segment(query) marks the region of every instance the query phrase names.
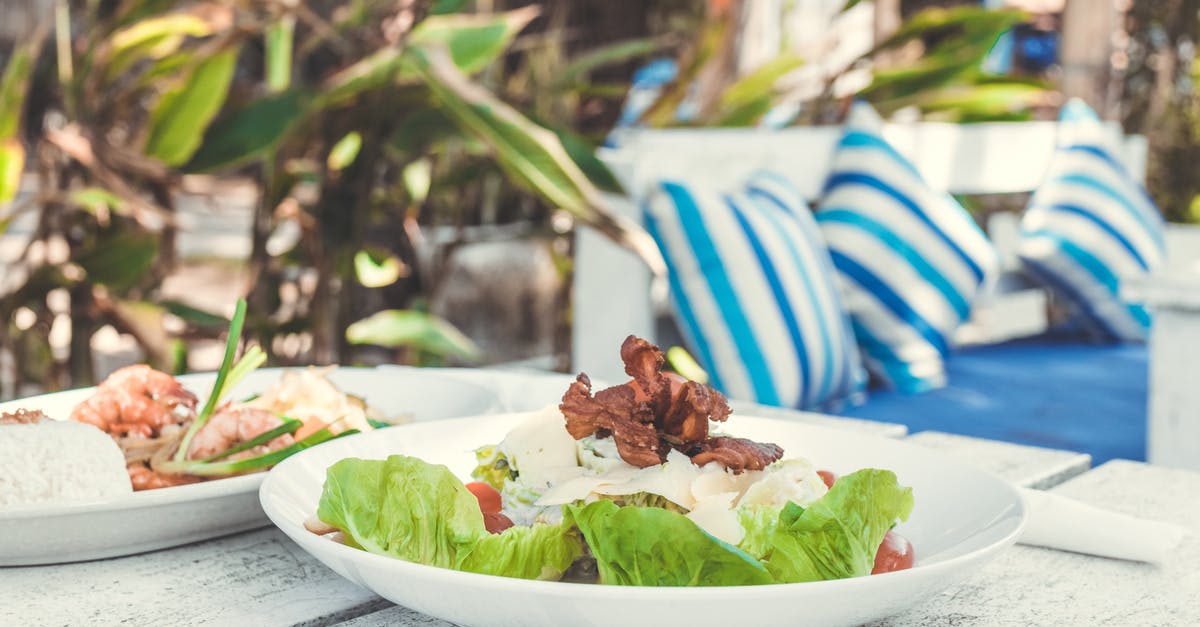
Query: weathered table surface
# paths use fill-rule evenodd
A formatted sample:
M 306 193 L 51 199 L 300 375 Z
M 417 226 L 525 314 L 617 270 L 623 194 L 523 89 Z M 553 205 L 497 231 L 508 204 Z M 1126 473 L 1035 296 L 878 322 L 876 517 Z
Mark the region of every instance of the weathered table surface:
M 1020 545 L 1008 550 L 968 580 L 949 589 L 906 614 L 877 623 L 877 627 L 986 625 L 991 626 L 1064 625 L 1200 625 L 1200 486 L 1200 473 L 1117 460 L 1085 473 L 1052 489 L 1056 493 L 1124 513 L 1183 525 L 1192 531 L 1168 562 L 1160 566 L 1107 559 Z
M 0 568 L 0 588 L 8 601 L 0 605 L 0 625 L 127 624 L 144 625 L 237 624 L 274 625 L 441 625 L 446 623 L 393 605 L 330 572 L 274 528 L 264 529 L 139 556 L 60 566 Z M 1200 560 L 1200 549 L 1194 536 L 1181 550 L 1178 559 L 1161 568 L 1017 546 L 973 578 L 913 611 L 881 625 L 1096 623 L 1107 620 L 1123 624 L 1200 624 L 1200 573 L 1190 567 Z M 1044 488 L 1083 472 L 1055 489 L 1072 497 L 1136 515 L 1180 522 L 1200 531 L 1200 474 L 1117 461 L 1087 473 L 1087 456 L 930 432 L 910 436 L 909 441 L 963 457 L 1017 484 Z M 900 435 L 893 427 L 824 419 L 816 421 L 877 434 Z

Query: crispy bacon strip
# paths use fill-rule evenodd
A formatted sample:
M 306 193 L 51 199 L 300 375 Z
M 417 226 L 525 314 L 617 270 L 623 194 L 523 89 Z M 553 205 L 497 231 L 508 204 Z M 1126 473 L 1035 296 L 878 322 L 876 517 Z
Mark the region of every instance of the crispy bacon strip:
M 692 381 L 687 381 L 680 386 L 680 390 L 672 398 L 665 411 L 661 413 L 661 431 L 666 439 L 674 444 L 682 444 L 703 441 L 708 435 L 709 421 L 725 421 L 731 412 L 724 396 L 711 387 Z
M 716 436 L 699 443 L 691 456 L 693 463 L 701 466 L 714 461 L 737 473 L 747 470 L 761 470 L 782 457 L 783 451 L 781 447 L 772 443 L 759 443 L 743 438 Z
M 658 347 L 641 338 L 631 335 L 623 341 L 620 351 L 622 360 L 625 364 L 625 372 L 633 378 L 632 387 L 641 393 L 655 416 L 662 415 L 668 408 L 671 402 L 671 389 L 670 382 L 662 373 L 662 369 L 665 364 L 665 357 Z
M 622 344 L 621 355 L 632 381 L 592 393 L 590 379 L 583 373 L 570 385 L 560 404 L 568 432 L 577 440 L 593 435 L 613 438 L 621 457 L 633 466 L 646 467 L 662 463 L 671 447 L 688 454 L 696 464 L 702 465 L 715 461 L 737 473 L 747 470 L 759 470 L 779 459 L 783 450 L 773 444 L 761 444 L 739 438 L 709 437 L 709 421 L 725 421 L 731 412 L 724 396 L 709 386 L 668 376 L 661 371 L 666 361 L 661 350 L 643 339 L 630 335 Z
M 581 373 L 565 394 L 560 408 L 566 418 L 567 431 L 578 440 L 604 430 L 613 437 L 621 456 L 626 462 L 639 467 L 647 467 L 662 463 L 666 450 L 664 446 L 660 449 L 658 435 L 653 424 L 653 417 L 644 405 L 636 402 L 632 388 L 618 386 L 602 390 L 593 397 L 589 378 Z

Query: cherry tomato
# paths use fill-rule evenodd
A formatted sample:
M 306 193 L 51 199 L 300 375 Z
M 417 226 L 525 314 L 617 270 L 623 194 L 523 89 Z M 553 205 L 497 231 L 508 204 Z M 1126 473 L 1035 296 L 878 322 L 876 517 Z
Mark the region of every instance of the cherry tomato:
M 872 573 L 877 574 L 907 569 L 912 567 L 914 563 L 914 555 L 912 543 L 896 532 L 889 530 L 886 534 L 877 552 Z
M 839 476 L 831 471 L 825 470 L 818 470 L 817 472 L 827 487 L 828 488 L 832 488 L 838 477 Z
M 502 508 L 501 494 L 488 484 L 481 482 L 471 482 L 466 484 L 467 489 L 475 496 L 479 503 L 481 511 L 485 514 L 499 514 Z
M 498 512 L 493 513 L 485 512 L 483 515 L 486 530 L 490 533 L 495 534 L 500 533 L 514 525 L 513 521 L 503 514 Z

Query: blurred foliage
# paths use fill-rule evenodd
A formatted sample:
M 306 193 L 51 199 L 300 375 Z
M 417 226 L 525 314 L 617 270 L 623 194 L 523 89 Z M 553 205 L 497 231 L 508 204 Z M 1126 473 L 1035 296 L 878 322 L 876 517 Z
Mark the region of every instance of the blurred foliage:
M 1127 47 L 1121 97 L 1124 126 L 1128 132 L 1147 135 L 1150 147 L 1146 186 L 1169 220 L 1186 222 L 1200 222 L 1200 180 L 1196 177 L 1194 164 L 1200 162 L 1200 95 L 1196 88 L 1200 75 L 1200 67 L 1196 62 L 1196 47 L 1200 39 L 1200 0 L 1165 0 L 1160 2 L 1133 2 L 1126 15 L 1126 27 L 1130 37 Z
M 545 12 L 534 6 L 496 7 L 474 14 L 475 3 L 421 0 L 384 3 L 352 1 L 116 0 L 111 2 L 61 1 L 56 16 L 9 55 L 0 85 L 0 234 L 21 214 L 34 214 L 36 226 L 28 245 L 0 285 L 0 349 L 15 355 L 23 379 L 51 388 L 92 381 L 91 337 L 105 324 L 134 337 L 150 362 L 161 368 L 179 368 L 185 340 L 211 336 L 222 327 L 218 313 L 162 299 L 161 281 L 175 266 L 176 202 L 190 173 L 251 176 L 260 184 L 247 288 L 252 313 L 247 329 L 270 351 L 282 337 L 308 334 L 310 349 L 274 357 L 276 362 L 355 362 L 362 349 L 391 351 L 391 358 L 419 363 L 470 362 L 484 357 L 460 332 L 422 309 L 438 280 L 437 268 L 420 251 L 427 228 L 522 220 L 540 225 L 550 237 L 549 217 L 558 210 L 636 250 L 653 266 L 662 266 L 656 249 L 640 227 L 608 211 L 599 189 L 614 187 L 614 179 L 591 154 L 602 117 L 619 106 L 624 78 L 606 84 L 607 71 L 670 46 L 657 32 L 582 48 L 574 34 L 604 3 L 548 3 Z M 669 23 L 676 3 L 666 1 L 663 8 L 631 7 L 638 21 Z M 69 354 L 55 354 L 47 337 L 64 323 L 69 329 Z M 35 195 L 16 198 L 22 171 L 37 177 Z
M 1049 89 L 1039 78 L 988 75 L 983 69 L 983 61 L 1000 35 L 1026 18 L 1018 11 L 992 10 L 970 5 L 949 7 L 931 6 L 909 14 L 899 30 L 828 81 L 822 95 L 800 102 L 792 124 L 826 123 L 837 119 L 846 101 L 833 98 L 833 87 L 847 73 L 870 69 L 871 82 L 852 96 L 870 101 L 884 116 L 909 107 L 918 111 L 926 119 L 956 122 L 1015 120 L 1029 119 L 1034 108 L 1045 103 Z M 785 53 L 746 76 L 715 70 L 717 66 L 728 65 L 739 14 L 734 11 L 710 19 L 680 59 L 680 72 L 641 119 L 649 126 L 679 126 L 677 112 L 685 99 L 693 99 L 696 113 L 681 124 L 689 126 L 756 126 L 778 103 L 795 101 L 788 92 L 788 75 L 804 62 Z M 858 4 L 848 2 L 843 12 Z
M 1000 35 L 1024 20 L 1024 14 L 1014 11 L 988 10 L 974 5 L 949 8 L 927 8 L 911 16 L 898 31 L 877 46 L 868 56 L 875 56 L 882 52 L 896 53 L 897 60 L 886 66 L 874 68 L 872 83 L 860 92 L 859 96 L 870 102 L 885 116 L 905 107 L 914 107 L 924 113 L 927 119 L 961 122 L 1029 119 L 1032 108 L 1045 100 L 1046 88 L 1039 80 L 1008 75 L 996 76 L 983 72 L 983 62 Z

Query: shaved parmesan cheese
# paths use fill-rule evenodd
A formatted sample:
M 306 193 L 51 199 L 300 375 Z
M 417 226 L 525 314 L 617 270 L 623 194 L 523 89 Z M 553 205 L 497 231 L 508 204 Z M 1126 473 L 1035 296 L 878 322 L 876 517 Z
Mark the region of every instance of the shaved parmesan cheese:
M 737 505 L 762 505 L 774 508 L 782 508 L 789 501 L 805 507 L 828 492 L 826 486 L 810 462 L 802 458 L 793 458 L 780 461 L 767 467 L 758 481 L 749 486 Z
M 696 501 L 695 506 L 686 516 L 711 535 L 724 542 L 734 545 L 739 544 L 745 535 L 745 531 L 740 522 L 735 510 L 731 506 L 737 495 L 736 491 L 709 495 Z
M 526 420 L 507 434 L 499 447 L 507 457 L 512 467 L 518 470 L 520 480 L 530 487 L 551 485 L 554 480 L 561 480 L 564 468 L 578 468 L 578 460 L 575 440 L 566 430 L 563 424 L 564 419 L 558 408 L 552 406 L 534 413 Z

